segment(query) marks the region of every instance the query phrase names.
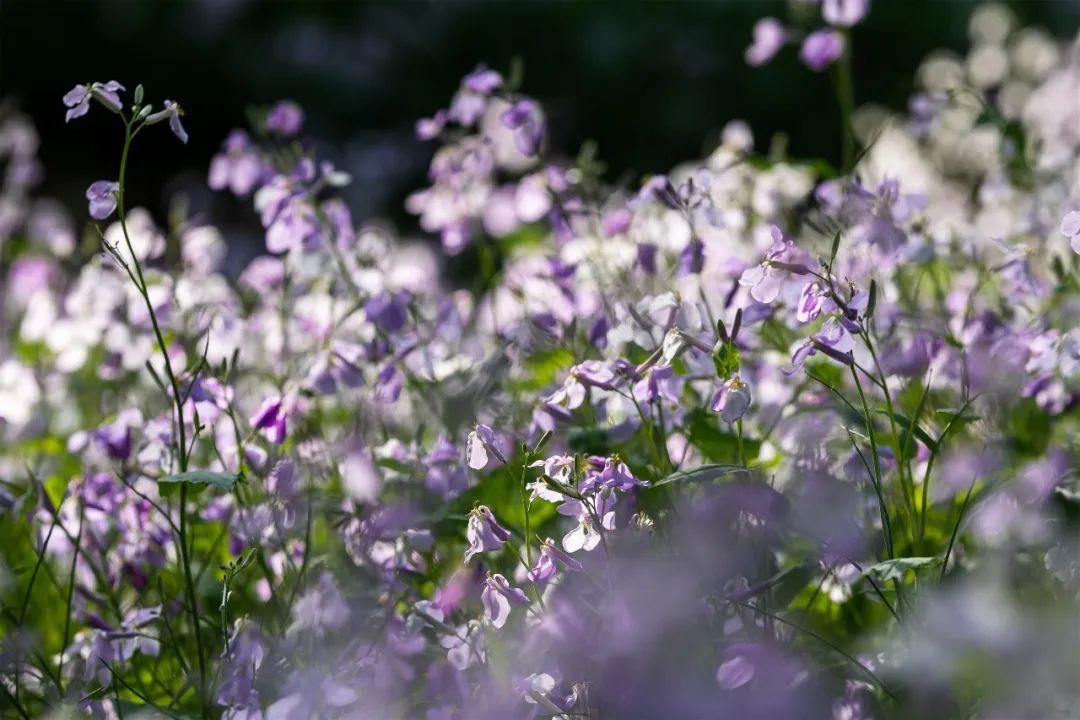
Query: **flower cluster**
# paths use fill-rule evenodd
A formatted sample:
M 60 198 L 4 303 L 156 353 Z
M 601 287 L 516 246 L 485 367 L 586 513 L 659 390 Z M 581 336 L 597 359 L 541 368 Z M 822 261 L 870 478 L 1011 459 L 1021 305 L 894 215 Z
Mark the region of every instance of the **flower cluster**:
M 90 184 L 88 213 L 35 197 L 37 136 L 27 117 L 0 115 L 0 321 L 0 518 L 4 621 L 0 705 L 23 718 L 68 710 L 94 717 L 526 719 L 544 717 L 1048 717 L 1071 709 L 1075 646 L 1068 641 L 1080 597 L 1077 461 L 1080 401 L 1080 48 L 1015 25 L 997 5 L 974 15 L 969 58 L 928 58 L 908 114 L 843 110 L 857 153 L 841 169 L 756 154 L 750 127 L 731 121 L 712 152 L 631 186 L 608 187 L 588 151 L 570 159 L 551 144 L 542 107 L 507 76 L 482 65 L 466 76 L 446 108 L 416 124 L 419 138 L 435 143 L 429 183 L 407 202 L 436 243 L 398 237 L 381 224 L 357 225 L 337 192 L 350 178 L 316 156 L 299 106 L 289 100 L 253 112 L 254 128 L 232 131 L 209 166 L 208 186 L 254 204 L 267 250 L 232 277 L 221 268 L 228 239 L 205 219 L 172 214 L 166 226 L 124 200 L 141 131 L 161 122 L 186 143 L 180 105 L 166 100 L 158 111 L 116 81 L 80 84 L 62 98 L 69 121 L 101 107 L 117 115 L 124 142 L 117 176 Z M 824 28 L 801 39 L 803 61 L 818 71 L 843 57 L 869 2 L 822 0 Z M 759 65 L 799 35 L 769 18 L 758 24 L 746 60 Z M 457 287 L 440 270 L 446 254 L 475 258 L 476 275 Z

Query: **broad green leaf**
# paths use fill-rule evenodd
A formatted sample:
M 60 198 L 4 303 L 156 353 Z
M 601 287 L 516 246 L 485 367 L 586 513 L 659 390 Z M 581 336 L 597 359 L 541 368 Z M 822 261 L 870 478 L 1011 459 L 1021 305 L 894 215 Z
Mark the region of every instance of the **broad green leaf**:
M 898 581 L 903 582 L 907 571 L 911 570 L 915 571 L 919 569 L 940 564 L 942 559 L 936 556 L 930 557 L 909 557 L 897 558 L 881 562 L 867 568 L 863 572 L 863 576 L 873 575 L 875 579 L 884 582 Z
M 233 489 L 239 477 L 236 473 L 224 473 L 205 470 L 194 470 L 162 477 L 158 480 L 163 495 L 168 495 L 175 491 L 182 484 L 187 484 L 198 490 L 208 486 L 228 492 Z

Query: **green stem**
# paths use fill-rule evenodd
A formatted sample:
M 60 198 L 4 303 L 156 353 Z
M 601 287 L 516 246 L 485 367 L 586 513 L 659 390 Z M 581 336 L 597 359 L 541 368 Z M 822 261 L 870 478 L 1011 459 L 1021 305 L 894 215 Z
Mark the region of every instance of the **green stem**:
M 77 565 L 83 532 L 85 512 L 85 504 L 80 502 L 79 519 L 79 525 L 75 540 L 75 546 L 68 578 L 68 587 L 66 599 L 66 608 L 63 638 L 57 670 L 58 686 L 62 695 L 63 672 L 64 660 L 70 637 L 71 617 Z
M 852 122 L 855 106 L 851 64 L 850 36 L 845 34 L 845 49 L 836 63 L 835 80 L 834 84 L 841 115 L 842 153 L 842 168 L 844 172 L 850 171 L 853 167 L 855 160 L 855 138 Z
M 177 448 L 180 473 L 188 470 L 189 457 L 187 445 L 183 398 L 178 380 L 173 370 L 166 343 L 148 293 L 146 281 L 140 263 L 132 244 L 126 222 L 125 190 L 126 186 L 126 170 L 131 144 L 139 128 L 132 129 L 132 122 L 128 120 L 125 124 L 125 136 L 118 173 L 117 210 L 124 239 L 134 268 L 137 288 L 144 301 L 163 360 L 166 376 L 171 388 L 175 409 L 178 441 Z M 179 558 L 185 580 L 185 588 L 192 627 L 196 642 L 199 677 L 198 695 L 202 716 L 209 719 L 209 712 L 206 701 L 206 670 L 197 603 L 192 576 L 187 534 L 187 484 L 181 483 L 179 510 Z

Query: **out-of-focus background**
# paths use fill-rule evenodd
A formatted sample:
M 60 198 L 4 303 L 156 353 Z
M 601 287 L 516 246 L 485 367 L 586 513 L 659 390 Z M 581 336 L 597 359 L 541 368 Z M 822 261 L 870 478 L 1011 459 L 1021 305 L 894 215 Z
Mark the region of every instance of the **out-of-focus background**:
M 183 190 L 195 211 L 211 211 L 223 227 L 247 228 L 253 245 L 262 242 L 255 222 L 246 222 L 249 203 L 205 190 L 206 166 L 230 128 L 244 124 L 246 106 L 290 97 L 306 108 L 309 135 L 325 143 L 324 153 L 353 175 L 354 183 L 345 193 L 357 220 L 386 217 L 408 233 L 416 226 L 402 208 L 405 195 L 422 184 L 433 147 L 414 138 L 414 121 L 446 105 L 461 77 L 481 61 L 505 72 L 516 57 L 524 64 L 524 91 L 542 101 L 549 112 L 553 146 L 574 153 L 586 139 L 596 140 L 610 180 L 632 180 L 701 154 L 730 118 L 749 121 L 759 150 L 766 150 L 782 127 L 792 156 L 837 161 L 840 144 L 839 122 L 828 73 L 814 74 L 801 65 L 790 47 L 765 68 L 749 68 L 742 59 L 755 21 L 769 14 L 790 19 L 801 11 L 812 28 L 818 9 L 804 1 L 726 0 L 668 3 L 608 2 L 258 2 L 251 0 L 158 1 L 116 0 L 3 0 L 0 4 L 0 94 L 33 117 L 43 138 L 41 154 L 47 174 L 42 191 L 77 206 L 88 183 L 110 175 L 118 154 L 119 132 L 108 133 L 116 118 L 96 111 L 65 128 L 61 96 L 77 82 L 117 79 L 131 90 L 142 81 L 150 99 L 171 98 L 182 102 L 191 142 L 183 147 L 167 132 L 140 137 L 128 200 L 164 215 L 169 197 Z M 856 100 L 902 109 L 908 101 L 919 61 L 935 48 L 968 49 L 968 18 L 977 3 L 969 0 L 875 0 L 868 20 L 854 30 Z M 1080 0 L 1028 0 L 1008 3 L 1022 25 L 1040 25 L 1061 38 L 1075 33 L 1080 19 Z

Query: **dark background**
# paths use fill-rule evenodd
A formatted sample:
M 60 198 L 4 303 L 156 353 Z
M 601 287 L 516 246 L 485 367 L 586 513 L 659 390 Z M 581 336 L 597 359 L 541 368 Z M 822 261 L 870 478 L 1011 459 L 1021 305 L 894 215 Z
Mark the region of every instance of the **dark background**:
M 290 97 L 307 109 L 309 134 L 325 143 L 324 152 L 355 177 L 346 194 L 357 220 L 384 216 L 410 232 L 416 225 L 402 210 L 404 195 L 422 185 L 432 147 L 413 138 L 413 121 L 447 104 L 462 75 L 481 61 L 506 72 L 515 56 L 525 63 L 523 90 L 545 103 L 551 120 L 552 146 L 574 154 L 585 139 L 596 139 L 610 179 L 634 178 L 700 155 L 729 118 L 749 120 L 759 149 L 766 149 L 773 133 L 786 132 L 792 156 L 836 161 L 839 151 L 838 120 L 828 74 L 811 74 L 788 48 L 767 68 L 748 68 L 742 59 L 755 21 L 767 14 L 790 18 L 787 3 L 762 0 L 662 3 L 616 2 L 395 2 L 391 3 L 107 0 L 1 0 L 0 11 L 0 93 L 32 115 L 43 138 L 41 153 L 47 175 L 43 191 L 78 207 L 89 181 L 114 176 L 120 141 L 115 118 L 99 109 L 65 127 L 61 96 L 77 82 L 118 79 L 131 91 L 141 81 L 155 104 L 167 97 L 183 102 L 191 141 L 183 147 L 165 129 L 140 136 L 130 174 L 129 201 L 164 214 L 170 196 L 184 190 L 195 210 L 212 212 L 217 221 L 257 243 L 258 228 L 244 202 L 204 190 L 207 164 L 230 128 L 244 124 L 244 107 Z M 856 99 L 903 109 L 912 90 L 918 61 L 935 48 L 968 49 L 967 21 L 976 3 L 965 0 L 875 0 L 868 20 L 854 30 Z M 1080 22 L 1079 0 L 1009 2 L 1022 25 L 1040 24 L 1062 39 L 1074 35 Z M 802 26 L 820 25 L 816 9 Z

